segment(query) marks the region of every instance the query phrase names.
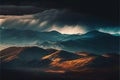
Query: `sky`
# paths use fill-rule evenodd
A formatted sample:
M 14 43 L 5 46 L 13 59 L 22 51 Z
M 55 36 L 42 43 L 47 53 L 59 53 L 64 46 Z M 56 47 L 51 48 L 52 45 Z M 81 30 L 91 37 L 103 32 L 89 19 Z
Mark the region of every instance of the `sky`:
M 11 28 L 23 29 L 27 29 L 41 31 L 50 31 L 55 30 L 61 33 L 66 34 L 83 34 L 89 31 L 94 30 L 99 30 L 99 31 L 117 35 L 119 35 L 120 33 L 118 14 L 119 14 L 118 5 L 118 0 L 0 0 L 0 27 Z
M 36 12 L 38 8 L 43 9 L 49 9 L 53 8 L 58 9 L 68 9 L 74 12 L 78 13 L 82 13 L 86 14 L 100 17 L 112 20 L 116 20 L 118 17 L 119 3 L 118 1 L 120 0 L 0 0 L 0 5 L 9 5 L 24 6 L 28 6 L 26 7 L 31 6 L 36 7 L 36 9 L 34 9 Z M 27 12 L 25 9 L 24 12 Z M 14 9 L 12 10 L 16 12 Z M 25 7 L 24 7 L 22 8 L 27 8 Z M 39 10 L 38 11 L 42 11 L 40 10 Z

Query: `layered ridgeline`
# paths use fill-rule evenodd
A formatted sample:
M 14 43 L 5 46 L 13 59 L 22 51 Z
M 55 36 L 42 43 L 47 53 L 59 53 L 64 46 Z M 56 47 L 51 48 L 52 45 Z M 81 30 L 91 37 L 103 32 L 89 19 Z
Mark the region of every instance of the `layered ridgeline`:
M 101 55 L 97 55 L 92 53 L 82 52 L 77 52 L 73 53 L 61 50 L 49 49 L 44 49 L 37 47 L 12 47 L 5 49 L 1 51 L 0 52 L 0 60 L 1 58 L 0 64 L 2 65 L 1 68 L 2 69 L 11 69 L 33 70 L 33 71 L 37 69 L 37 70 L 45 72 L 51 72 L 55 70 L 56 72 L 60 70 L 63 72 L 64 72 L 70 71 L 75 72 L 73 71 L 78 72 L 82 70 L 91 69 L 89 70 L 100 68 L 111 68 L 118 67 L 119 65 L 119 54 L 111 53 L 105 53 Z
M 63 50 L 47 49 L 43 49 L 38 47 L 32 46 L 34 47 L 10 47 L 0 51 L 0 67 L 2 74 L 2 79 L 6 80 L 9 78 L 13 80 L 25 80 L 27 79 L 32 80 L 36 79 L 37 80 L 82 80 L 80 79 L 89 80 L 97 80 L 98 78 L 101 80 L 118 80 L 119 78 L 119 59 L 120 55 L 115 53 L 105 53 L 101 55 L 97 55 L 92 53 L 84 52 L 73 52 L 75 53 L 65 51 Z
M 25 30 L 9 29 L 0 29 L 0 44 L 6 46 L 4 45 L 17 46 L 15 45 L 20 46 L 32 46 L 36 45 L 46 49 L 47 48 L 59 49 L 68 51 L 70 52 L 83 51 L 97 53 L 114 52 L 119 53 L 119 42 L 120 38 L 119 36 L 115 36 L 105 33 L 104 33 L 97 31 L 91 31 L 87 33 L 83 34 L 67 35 L 69 34 L 62 34 L 56 31 L 46 32 L 40 32 L 29 30 Z

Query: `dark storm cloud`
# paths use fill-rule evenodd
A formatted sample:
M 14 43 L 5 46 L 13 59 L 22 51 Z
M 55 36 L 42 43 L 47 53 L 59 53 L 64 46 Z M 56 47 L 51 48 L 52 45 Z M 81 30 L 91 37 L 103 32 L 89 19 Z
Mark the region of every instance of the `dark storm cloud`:
M 58 9 L 67 9 L 72 11 L 73 12 L 81 13 L 85 14 L 90 15 L 104 19 L 109 20 L 116 24 L 118 20 L 119 10 L 119 0 L 0 0 L 0 5 L 18 5 L 16 6 L 24 5 L 28 5 L 35 6 L 41 8 L 49 9 L 53 8 Z
M 93 30 L 97 30 L 108 33 L 115 34 L 119 34 L 119 26 L 112 26 L 105 24 L 104 24 L 97 19 L 91 16 L 80 14 L 73 12 L 67 11 L 69 10 L 63 10 L 51 9 L 49 10 L 45 10 L 42 12 L 34 14 L 28 15 L 15 16 L 14 14 L 13 16 L 9 15 L 8 16 L 2 15 L 0 17 L 1 17 L 0 22 L 0 27 L 9 28 L 13 28 L 25 30 L 27 29 L 28 30 L 46 31 L 50 31 L 55 30 L 62 33 L 67 34 L 75 34 L 79 33 L 83 34 L 89 31 Z M 106 28 L 107 26 L 107 30 Z
M 5 27 L 9 25 L 9 27 L 13 28 L 28 29 L 32 29 L 41 31 L 46 30 L 56 30 L 64 32 L 65 31 L 63 30 L 75 28 L 72 30 L 80 30 L 81 32 L 93 30 L 97 30 L 95 29 L 105 32 L 115 32 L 115 31 L 119 32 L 117 30 L 119 26 L 119 19 L 118 14 L 119 9 L 118 4 L 118 0 L 23 0 L 0 0 L 0 14 L 3 15 L 7 14 L 8 15 L 26 15 L 31 14 L 30 17 L 22 16 L 22 18 L 29 18 L 27 19 L 21 19 L 21 17 L 17 18 L 15 17 L 11 19 L 12 18 L 7 18 L 6 22 L 3 20 L 1 20 L 1 23 L 5 23 L 1 25 Z M 82 29 L 84 31 L 81 31 Z M 11 23 L 12 21 L 12 25 Z M 107 26 L 107 30 L 106 28 Z
M 51 26 L 48 25 L 52 25 L 58 16 L 58 15 L 63 13 L 65 11 L 61 11 L 54 9 L 49 9 L 51 10 L 46 10 L 42 12 L 34 14 L 26 15 L 19 15 L 21 16 L 13 15 L 6 15 L 8 16 L 4 15 L 1 15 L 0 18 L 1 18 L 0 20 L 1 24 L 0 22 L 1 27 L 10 28 L 25 29 L 29 29 L 42 31 L 42 30 L 47 28 Z
M 85 33 L 87 31 L 93 29 L 91 30 L 95 29 L 93 28 L 86 27 L 89 25 L 86 25 L 84 21 L 82 23 L 82 19 L 86 18 L 87 17 L 83 15 L 79 16 L 79 18 L 76 17 L 76 14 L 70 14 L 69 11 L 65 10 L 49 9 L 51 10 L 46 10 L 40 13 L 38 13 L 30 15 L 14 16 L 9 15 L 7 16 L 0 16 L 1 17 L 2 17 L 0 21 L 1 23 L 0 22 L 1 27 L 8 28 L 13 28 L 25 30 L 27 29 L 31 30 L 44 31 L 49 31 L 54 30 L 58 31 L 62 33 L 66 33 L 70 34 L 71 32 L 71 34 L 80 33 Z M 84 25 L 84 29 L 83 27 Z
M 18 15 L 31 14 L 37 13 L 43 11 L 43 9 L 38 7 L 32 6 L 25 6 L 21 5 L 23 6 L 10 5 L 0 5 L 0 14 L 3 15 Z

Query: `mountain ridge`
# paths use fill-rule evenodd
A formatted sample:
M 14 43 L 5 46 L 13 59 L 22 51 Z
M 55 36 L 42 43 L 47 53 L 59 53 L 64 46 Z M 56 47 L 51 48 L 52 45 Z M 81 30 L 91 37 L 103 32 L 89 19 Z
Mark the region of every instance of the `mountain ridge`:
M 0 38 L 1 45 L 11 45 L 15 46 L 13 45 L 24 46 L 39 46 L 43 48 L 48 48 L 61 49 L 72 52 L 81 51 L 86 51 L 91 52 L 102 53 L 110 51 L 115 52 L 119 52 L 119 49 L 118 49 L 120 37 L 118 36 L 113 36 L 113 35 L 101 32 L 94 30 L 96 31 L 91 31 L 81 35 L 72 35 L 62 34 L 56 31 L 46 32 L 41 32 L 29 30 L 25 30 L 9 29 L 2 29 L 4 30 L 0 30 L 1 36 L 0 34 L 1 38 L 1 40 Z M 98 45 L 95 45 L 96 44 Z
M 68 71 L 77 71 L 87 69 L 98 68 L 102 67 L 105 68 L 109 66 L 110 67 L 118 66 L 119 60 L 118 60 L 120 56 L 119 54 L 113 54 L 109 53 L 102 55 L 90 55 L 90 54 L 86 52 L 82 52 L 78 54 L 65 51 L 61 50 L 57 50 L 53 52 L 50 52 L 44 49 L 37 47 L 11 47 L 1 51 L 0 52 L 0 57 L 1 59 L 0 64 L 2 65 L 1 68 L 14 69 L 14 68 L 17 69 L 23 68 L 23 69 L 35 68 L 51 70 L 64 70 L 65 72 Z M 16 49 L 19 53 L 14 53 Z M 17 49 L 22 49 L 22 51 L 20 51 Z M 78 55 L 81 54 L 85 54 L 85 56 L 83 55 Z M 11 50 L 11 53 L 7 53 L 10 52 Z M 32 53 L 31 51 L 32 49 Z M 14 54 L 11 54 L 12 53 Z M 2 54 L 4 55 L 1 55 Z M 4 57 L 1 57 L 2 56 Z

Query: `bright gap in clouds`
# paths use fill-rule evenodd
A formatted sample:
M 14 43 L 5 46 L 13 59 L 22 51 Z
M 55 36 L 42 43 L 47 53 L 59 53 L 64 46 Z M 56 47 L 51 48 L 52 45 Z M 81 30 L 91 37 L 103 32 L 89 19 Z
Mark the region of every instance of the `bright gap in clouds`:
M 86 33 L 85 29 L 81 28 L 83 27 L 78 25 L 74 26 L 70 26 L 66 25 L 63 27 L 59 27 L 55 25 L 54 25 L 48 30 L 51 31 L 57 31 L 63 34 L 82 34 Z
M 0 25 L 2 25 L 5 20 L 6 19 L 0 19 Z

